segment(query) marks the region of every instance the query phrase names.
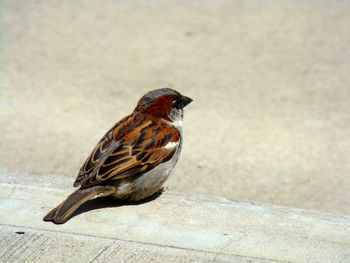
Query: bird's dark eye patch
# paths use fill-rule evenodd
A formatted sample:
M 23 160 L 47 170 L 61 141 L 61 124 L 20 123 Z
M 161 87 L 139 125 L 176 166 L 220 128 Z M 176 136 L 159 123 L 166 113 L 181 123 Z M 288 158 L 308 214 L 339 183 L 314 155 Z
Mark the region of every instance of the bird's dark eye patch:
M 181 107 L 182 101 L 181 99 L 175 99 L 173 102 L 174 107 L 179 108 Z

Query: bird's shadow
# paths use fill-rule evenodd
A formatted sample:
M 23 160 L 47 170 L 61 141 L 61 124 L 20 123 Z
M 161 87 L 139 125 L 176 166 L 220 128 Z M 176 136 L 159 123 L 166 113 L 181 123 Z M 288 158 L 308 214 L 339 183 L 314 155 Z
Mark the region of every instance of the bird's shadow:
M 78 215 L 87 212 L 98 209 L 110 207 L 116 207 L 134 205 L 139 205 L 147 203 L 156 199 L 163 194 L 161 193 L 163 192 L 156 192 L 156 193 L 140 201 L 132 201 L 117 199 L 110 196 L 97 198 L 88 201 L 83 204 L 73 213 L 69 219 L 69 220 Z

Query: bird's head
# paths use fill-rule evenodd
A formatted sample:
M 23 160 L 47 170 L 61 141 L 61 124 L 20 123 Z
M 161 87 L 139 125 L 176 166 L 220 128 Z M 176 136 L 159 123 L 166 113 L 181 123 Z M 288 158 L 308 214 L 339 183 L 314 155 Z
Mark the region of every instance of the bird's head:
M 160 118 L 170 122 L 177 126 L 181 126 L 182 122 L 183 114 L 183 108 L 187 105 L 192 102 L 192 99 L 188 97 L 182 95 L 178 92 L 172 89 L 168 88 L 159 89 L 153 90 L 145 94 L 139 101 L 134 111 L 141 112 L 139 113 L 145 114 L 154 118 Z

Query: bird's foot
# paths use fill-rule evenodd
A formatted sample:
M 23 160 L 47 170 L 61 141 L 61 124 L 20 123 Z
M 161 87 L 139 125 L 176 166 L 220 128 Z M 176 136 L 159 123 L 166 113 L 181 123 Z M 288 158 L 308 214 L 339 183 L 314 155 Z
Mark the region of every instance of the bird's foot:
M 167 187 L 161 187 L 156 193 L 160 194 L 164 192 L 169 190 L 169 188 Z

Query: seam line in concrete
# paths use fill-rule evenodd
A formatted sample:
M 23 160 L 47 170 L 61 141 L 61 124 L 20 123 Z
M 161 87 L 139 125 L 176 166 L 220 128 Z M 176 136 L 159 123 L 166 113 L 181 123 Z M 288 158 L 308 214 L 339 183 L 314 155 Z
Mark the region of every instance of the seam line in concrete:
M 254 259 L 265 260 L 270 260 L 268 261 L 273 262 L 284 263 L 282 262 L 288 263 L 288 261 L 283 261 L 266 258 L 247 256 L 240 255 L 220 252 L 216 252 L 197 249 L 182 247 L 172 246 L 162 245 L 154 243 L 149 242 L 149 243 L 137 241 L 118 238 L 97 236 L 89 234 L 79 233 L 67 231 L 64 232 L 62 231 L 43 229 L 38 228 L 34 227 L 25 226 L 8 224 L 1 224 L 0 222 L 0 226 L 3 226 L 15 228 L 24 228 L 31 229 L 36 231 L 47 232 L 62 234 L 66 234 L 70 235 L 90 237 L 108 240 L 112 240 L 124 242 L 140 244 L 144 245 L 161 247 L 166 248 L 171 248 L 191 251 L 198 252 L 206 253 L 215 255 L 215 258 L 220 255 L 227 256 L 232 256 L 244 258 Z M 96 257 L 92 260 L 94 260 L 98 257 Z

